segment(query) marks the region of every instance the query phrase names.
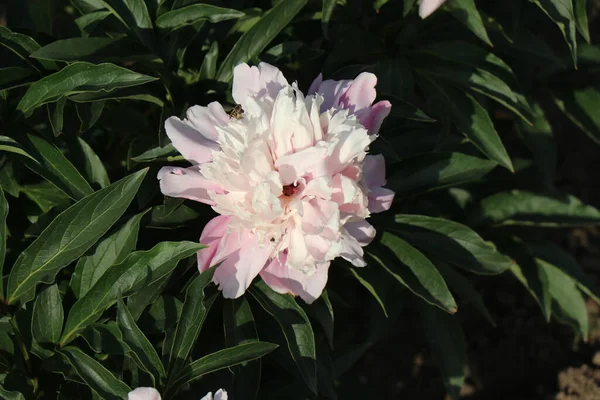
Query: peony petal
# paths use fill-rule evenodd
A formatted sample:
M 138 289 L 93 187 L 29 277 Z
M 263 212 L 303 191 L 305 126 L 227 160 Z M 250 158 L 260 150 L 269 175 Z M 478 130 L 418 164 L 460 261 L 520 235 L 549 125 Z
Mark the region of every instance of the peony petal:
M 197 167 L 184 168 L 172 167 L 162 167 L 157 176 L 160 182 L 160 188 L 162 193 L 167 196 L 174 197 L 184 198 L 211 205 L 215 203 L 210 199 L 209 191 L 223 194 L 223 190 L 219 184 L 211 180 L 205 178 L 197 169 Z
M 267 63 L 260 63 L 258 67 L 251 67 L 244 63 L 238 65 L 234 68 L 232 94 L 235 101 L 245 107 L 249 97 L 259 96 L 265 98 L 271 102 L 275 100 L 279 91 L 285 86 L 289 85 L 287 81 L 279 69 Z
M 340 256 L 350 262 L 357 267 L 362 267 L 366 266 L 366 262 L 363 259 L 364 252 L 361 244 L 355 237 L 351 235 L 346 231 L 342 238 L 341 245 L 342 243 L 342 249 L 340 253 Z
M 423 19 L 429 16 L 430 15 L 440 7 L 446 0 L 422 0 L 420 5 L 419 8 L 419 16 Z
M 371 188 L 368 195 L 369 201 L 368 206 L 370 213 L 377 213 L 382 212 L 387 210 L 391 207 L 394 197 L 394 192 L 386 188 L 380 187 L 378 188 Z
M 222 389 L 220 389 L 215 393 L 214 400 L 228 400 L 228 395 L 226 391 Z
M 207 246 L 207 248 L 200 250 L 197 255 L 198 261 L 198 267 L 201 273 L 213 265 L 212 261 L 217 250 L 219 244 L 226 232 L 230 221 L 230 217 L 220 215 L 210 220 L 205 226 L 200 237 L 200 243 Z
M 275 162 L 275 166 L 279 171 L 283 185 L 288 185 L 296 182 L 301 178 L 310 174 L 314 177 L 321 176 L 324 174 L 327 168 L 327 157 L 328 149 L 323 146 L 315 146 L 300 151 L 296 153 L 285 155 L 281 157 Z
M 217 151 L 220 147 L 218 143 L 205 136 L 187 121 L 183 121 L 176 117 L 170 117 L 165 122 L 165 131 L 176 149 L 181 153 L 184 158 L 193 163 L 198 164 L 212 161 L 212 151 Z
M 160 394 L 155 388 L 145 387 L 140 387 L 128 393 L 128 400 L 161 400 Z
M 229 121 L 229 117 L 219 102 L 212 102 L 206 107 L 196 105 L 187 110 L 186 114 L 188 122 L 205 137 L 216 142 L 218 138 L 218 134 L 215 126 L 225 126 Z
M 377 83 L 377 78 L 373 73 L 364 72 L 359 74 L 357 78 L 353 80 L 350 86 L 340 99 L 340 104 L 343 108 L 347 109 L 352 113 L 356 113 L 357 111 L 371 106 L 376 97 L 376 92 L 375 87 Z
M 384 186 L 386 184 L 385 173 L 386 172 L 385 165 L 385 161 L 383 155 L 379 154 L 380 155 L 367 155 L 365 158 L 363 168 L 363 176 L 367 187 L 371 188 Z
M 391 110 L 391 103 L 388 101 L 380 101 L 372 106 L 358 111 L 356 115 L 360 122 L 369 132 L 369 134 L 374 135 L 378 133 L 380 129 L 384 119 L 388 116 Z
M 219 284 L 219 288 L 222 292 L 224 298 L 238 298 L 244 293 L 254 279 L 264 267 L 272 251 L 272 246 L 260 246 L 258 242 L 258 237 L 249 231 L 244 231 L 226 234 L 221 241 L 212 262 L 215 264 L 221 262 L 217 268 L 214 275 L 214 281 Z
M 277 292 L 283 294 L 287 293 L 300 296 L 306 303 L 310 304 L 316 300 L 322 293 L 327 282 L 329 263 L 319 264 L 313 274 L 306 274 L 293 268 L 287 267 L 287 259 L 285 254 L 282 254 L 271 262 L 261 271 L 260 275 L 267 285 Z
M 376 234 L 375 228 L 369 223 L 365 219 L 360 221 L 350 222 L 345 224 L 344 227 L 348 233 L 348 234 L 352 236 L 358 241 L 361 246 L 366 246 L 372 241 Z
M 320 83 L 318 87 L 314 92 L 312 91 L 314 83 L 314 81 L 308 94 L 312 94 L 317 93 L 323 96 L 324 100 L 320 107 L 320 111 L 324 112 L 334 107 L 339 107 L 341 98 L 349 88 L 352 82 L 351 80 L 342 80 L 338 81 L 334 80 L 327 80 Z
M 322 73 L 319 73 L 319 74 L 313 81 L 310 86 L 308 90 L 307 95 L 311 95 L 317 93 L 321 84 L 323 81 L 323 77 Z

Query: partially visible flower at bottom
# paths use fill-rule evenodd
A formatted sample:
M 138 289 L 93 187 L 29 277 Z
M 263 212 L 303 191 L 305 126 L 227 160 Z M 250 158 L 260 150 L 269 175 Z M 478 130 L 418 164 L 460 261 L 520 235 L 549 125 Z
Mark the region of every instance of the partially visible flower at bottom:
M 446 0 L 422 0 L 419 7 L 419 14 L 422 19 L 426 18 L 434 12 L 446 2 Z
M 199 241 L 209 247 L 197 253 L 200 272 L 219 264 L 213 276 L 225 298 L 237 298 L 245 292 L 257 274 L 276 292 L 297 295 L 310 304 L 320 296 L 326 284 L 330 262 L 340 256 L 358 267 L 365 266 L 363 248 L 375 237 L 375 228 L 366 221 L 370 215 L 390 208 L 395 193 L 385 187 L 385 163 L 382 155 L 367 155 L 368 147 L 376 138 L 381 125 L 392 105 L 386 101 L 375 103 L 377 78 L 372 73 L 361 73 L 355 80 L 323 81 L 320 75 L 313 83 L 306 98 L 295 83 L 289 84 L 278 69 L 262 62 L 257 68 L 240 63 L 234 70 L 232 96 L 244 113 L 228 116 L 220 104 L 213 102 L 206 107 L 194 106 L 188 110 L 186 119 L 171 117 L 165 123 L 166 132 L 175 147 L 193 165 L 187 168 L 163 167 L 158 174 L 161 190 L 167 196 L 187 198 L 210 205 L 219 215 L 206 224 Z
M 160 394 L 155 388 L 147 387 L 140 387 L 128 393 L 128 400 L 161 400 Z M 213 395 L 211 391 L 200 400 L 228 400 L 227 392 L 222 389 L 220 389 Z

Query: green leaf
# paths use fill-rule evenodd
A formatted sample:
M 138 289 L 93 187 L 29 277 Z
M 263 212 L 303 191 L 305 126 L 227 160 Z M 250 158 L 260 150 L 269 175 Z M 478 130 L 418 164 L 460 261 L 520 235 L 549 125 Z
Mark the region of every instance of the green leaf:
M 35 40 L 28 36 L 13 32 L 4 26 L 0 26 L 0 45 L 3 45 L 23 60 L 27 62 L 40 71 L 40 65 L 43 69 L 50 70 L 56 70 L 57 66 L 54 62 L 41 60 L 37 63 L 30 59 L 30 54 L 34 52 L 40 48 L 40 46 Z
M 100 0 L 101 3 L 114 14 L 117 19 L 137 37 L 139 41 L 149 49 L 153 49 L 153 27 L 151 18 L 144 0 Z
M 74 21 L 80 30 L 83 37 L 87 37 L 92 30 L 102 21 L 111 15 L 112 15 L 112 11 L 103 10 L 99 10 L 85 14 L 78 18 Z
M 287 341 L 289 353 L 296 364 L 304 380 L 312 392 L 317 393 L 316 356 L 315 343 L 313 330 L 309 320 L 305 312 L 296 302 L 292 296 L 279 294 L 275 292 L 263 282 L 258 282 L 250 287 L 249 291 L 252 295 L 266 311 L 276 319 Z
M 533 114 L 532 125 L 527 124 L 522 121 L 518 121 L 517 130 L 520 136 L 533 155 L 534 162 L 544 179 L 547 188 L 553 187 L 556 170 L 556 143 L 553 135 L 552 128 L 539 104 L 535 103 L 533 106 Z
M 170 380 L 184 368 L 193 346 L 196 342 L 209 309 L 204 303 L 205 299 L 204 289 L 209 285 L 212 280 L 215 269 L 214 267 L 196 276 L 188 288 L 186 294 L 181 316 L 175 330 L 169 352 L 169 374 Z
M 52 283 L 58 271 L 79 257 L 99 239 L 114 223 L 123 213 L 133 199 L 147 171 L 143 170 L 122 179 L 106 188 L 94 193 L 71 206 L 56 218 L 52 222 L 32 244 L 21 253 L 14 265 L 8 279 L 7 295 L 9 304 L 13 304 L 17 301 L 27 302 L 33 298 L 36 285 L 40 283 Z
M 188 6 L 173 10 L 161 15 L 156 21 L 157 27 L 165 29 L 179 29 L 189 25 L 202 21 L 208 21 L 214 23 L 239 18 L 245 15 L 244 13 L 233 9 L 224 8 L 206 4 L 193 4 Z
M 263 49 L 277 36 L 282 29 L 286 27 L 306 4 L 308 0 L 280 0 L 274 7 L 264 14 L 260 20 L 241 36 L 223 62 L 217 74 L 216 79 L 225 82 L 229 82 L 233 75 L 233 68 L 241 63 L 250 61 L 254 57 L 258 56 Z
M 8 231 L 6 222 L 9 210 L 9 205 L 4 194 L 4 192 L 0 186 L 0 276 L 4 276 L 3 270 L 4 262 L 6 257 L 7 249 L 6 245 L 7 235 Z M 4 300 L 4 285 L 3 282 L 0 286 L 0 300 Z
M 322 327 L 326 335 L 329 346 L 333 351 L 334 343 L 334 314 L 332 305 L 329 298 L 327 290 L 324 290 L 321 296 L 310 305 L 307 308 L 308 313 L 316 319 Z
M 278 346 L 274 344 L 266 342 L 252 342 L 221 350 L 203 357 L 185 366 L 185 369 L 181 371 L 167 390 L 165 397 L 169 398 L 168 395 L 173 395 L 185 384 L 196 380 L 207 374 L 226 368 L 257 359 L 275 350 Z
M 574 12 L 572 0 L 529 0 L 536 4 L 560 29 L 571 51 L 574 64 L 577 67 L 577 50 L 576 29 L 575 12 Z
M 50 103 L 46 105 L 49 119 L 53 134 L 56 138 L 61 135 L 64 127 L 64 110 L 67 100 L 66 98 L 63 98 L 54 103 Z
M 168 144 L 163 147 L 157 147 L 149 150 L 137 156 L 132 158 L 133 161 L 141 163 L 145 162 L 162 161 L 170 161 L 169 158 L 177 157 L 179 153 L 172 144 Z
M 446 3 L 446 7 L 453 15 L 456 18 L 470 30 L 480 39 L 488 45 L 493 47 L 493 45 L 489 38 L 482 19 L 478 11 L 474 0 L 453 0 Z
M 588 87 L 583 89 L 571 90 L 558 89 L 552 91 L 553 98 L 555 103 L 566 116 L 590 138 L 596 143 L 600 144 L 600 115 L 597 111 L 600 107 L 600 90 L 596 87 Z
M 110 183 L 107 172 L 100 158 L 94 151 L 80 136 L 78 139 L 78 144 L 80 148 L 80 153 L 83 159 L 82 162 L 85 175 L 89 182 L 96 184 L 98 187 L 102 188 L 107 187 Z
M 73 165 L 54 144 L 39 136 L 31 134 L 27 134 L 20 137 L 20 143 L 26 151 L 37 160 L 37 163 L 27 163 L 28 167 L 48 181 L 56 186 L 74 200 L 79 200 L 95 192 L 85 179 Z
M 458 129 L 463 132 L 468 139 L 484 154 L 491 160 L 514 172 L 514 169 L 510 158 L 499 136 L 487 111 L 474 97 L 467 93 L 454 89 L 449 86 L 443 86 L 430 80 L 428 85 L 431 89 L 429 101 L 433 103 L 437 103 L 439 111 L 443 113 L 448 112 L 451 116 Z
M 435 262 L 436 267 L 452 291 L 456 293 L 462 300 L 469 304 L 470 304 L 488 320 L 492 326 L 496 327 L 496 324 L 485 304 L 481 296 L 466 277 L 461 274 L 452 267 L 437 260 Z
M 591 43 L 588 21 L 587 10 L 587 0 L 573 0 L 574 10 L 574 14 L 575 16 L 577 29 L 583 37 L 587 43 Z
M 484 225 L 510 225 L 556 227 L 591 225 L 596 225 L 600 223 L 600 211 L 590 205 L 586 205 L 572 195 L 558 195 L 553 197 L 519 190 L 514 191 L 497 193 L 482 200 L 475 211 L 470 215 L 470 220 L 473 224 Z
M 64 313 L 62 303 L 62 299 L 57 285 L 55 284 L 47 287 L 37 295 L 33 308 L 31 330 L 32 336 L 35 341 L 40 344 L 57 344 L 60 338 L 62 331 L 64 319 Z
M 85 38 L 72 38 L 54 41 L 32 53 L 31 57 L 36 59 L 49 60 L 68 62 L 74 62 L 83 61 L 95 63 L 128 60 L 139 58 L 144 55 L 149 58 L 148 53 L 135 42 L 122 38 L 96 37 L 87 37 Z
M 155 104 L 163 108 L 164 103 L 161 99 L 151 94 L 143 87 L 128 87 L 130 88 L 119 89 L 108 92 L 103 91 L 97 92 L 88 92 L 76 94 L 69 97 L 69 100 L 78 103 L 85 103 L 112 100 L 135 100 L 147 102 Z
M 122 400 L 126 398 L 131 390 L 126 384 L 118 379 L 108 370 L 98 362 L 75 347 L 66 347 L 59 351 L 63 356 L 74 369 L 77 374 L 84 380 L 87 385 L 103 399 L 110 400 Z
M 544 269 L 548 277 L 549 287 L 549 291 L 552 297 L 552 314 L 561 323 L 571 326 L 576 334 L 580 334 L 586 342 L 588 338 L 589 328 L 588 316 L 585 301 L 574 280 L 559 268 L 538 258 L 536 261 L 540 267 Z
M 387 187 L 395 191 L 397 197 L 406 197 L 429 191 L 463 184 L 470 181 L 481 179 L 494 168 L 498 165 L 492 161 L 460 153 L 441 152 L 422 154 L 404 159 L 399 164 L 395 171 L 388 180 Z
M 553 243 L 549 242 L 537 242 L 535 243 L 529 242 L 528 246 L 536 257 L 548 263 L 553 265 L 572 278 L 576 283 L 580 290 L 592 298 L 596 302 L 600 304 L 600 291 L 591 278 L 585 274 L 576 259 Z
M 475 232 L 466 226 L 450 220 L 419 215 L 400 214 L 395 216 L 394 232 L 405 238 L 408 242 L 425 251 L 445 261 L 477 274 L 499 274 L 510 268 L 514 261 L 497 251 L 492 245 L 485 241 Z
M 378 304 L 386 317 L 388 317 L 388 313 L 383 298 L 383 294 L 380 292 L 387 292 L 387 287 L 383 288 L 379 286 L 387 286 L 386 284 L 389 280 L 386 271 L 381 271 L 386 274 L 384 279 L 381 278 L 381 274 L 378 274 L 374 268 L 349 268 L 350 272 L 365 289 L 371 294 Z
M 8 400 L 26 400 L 24 395 L 21 393 L 17 391 L 11 391 L 4 388 L 3 385 L 0 385 L 0 395 L 3 399 Z
M 329 22 L 331 19 L 337 0 L 323 0 L 322 9 L 322 15 L 321 22 L 323 34 L 326 39 L 329 39 L 328 32 Z
M 531 115 L 531 109 L 526 99 L 518 90 L 519 86 L 515 75 L 509 66 L 501 59 L 494 54 L 477 46 L 461 41 L 448 41 L 435 43 L 419 49 L 411 59 L 411 64 L 415 65 L 418 73 L 436 80 L 442 80 L 451 85 L 458 86 L 483 95 L 492 99 L 504 106 L 528 122 Z
M 219 55 L 219 49 L 218 42 L 214 41 L 209 50 L 204 57 L 203 61 L 200 68 L 200 79 L 214 79 L 216 75 L 217 71 L 217 63 Z
M 95 284 L 108 269 L 112 266 L 120 263 L 135 249 L 141 220 L 148 210 L 131 217 L 124 225 L 101 241 L 95 248 L 92 253 L 81 258 L 78 261 L 70 281 L 70 286 L 77 298 L 83 297 Z
M 26 68 L 13 66 L 13 67 L 0 68 L 0 90 L 8 90 L 25 85 L 36 80 L 37 78 L 33 70 Z
M 14 153 L 25 157 L 38 164 L 38 160 L 32 156 L 18 143 L 13 139 L 7 136 L 0 135 L 0 151 Z
M 59 100 L 64 97 L 81 93 L 96 92 L 110 92 L 116 89 L 140 85 L 158 79 L 145 75 L 112 64 L 106 63 L 96 65 L 84 62 L 74 62 L 57 72 L 41 79 L 31 85 L 19 103 L 17 109 L 24 113 L 42 105 Z
M 131 253 L 123 262 L 108 269 L 88 292 L 74 304 L 68 315 L 63 335 L 60 342 L 62 346 L 74 339 L 77 334 L 88 325 L 96 321 L 108 307 L 116 303 L 119 296 L 126 297 L 146 286 L 150 285 L 172 271 L 180 260 L 195 254 L 203 246 L 197 243 L 182 241 L 184 242 L 161 242 L 148 251 L 139 251 Z
M 226 344 L 230 348 L 242 344 L 259 342 L 255 321 L 249 304 L 245 297 L 237 299 L 225 300 L 223 307 L 223 320 Z M 261 374 L 261 361 L 257 360 L 233 368 L 233 398 L 252 400 L 256 399 L 259 389 Z
M 48 182 L 39 182 L 41 183 L 21 186 L 20 191 L 26 195 L 31 200 L 36 203 L 42 212 L 46 213 L 56 206 L 61 205 L 70 205 L 70 198 L 64 194 L 64 192 Z
M 120 329 L 123 335 L 124 342 L 128 345 L 136 359 L 137 365 L 151 373 L 157 381 L 167 376 L 161 360 L 155 349 L 145 335 L 137 326 L 131 314 L 125 305 L 121 298 L 119 298 L 117 320 Z
M 381 247 L 373 248 L 371 256 L 400 283 L 406 286 L 409 290 L 429 303 L 439 307 L 450 313 L 456 313 L 457 305 L 442 276 L 433 264 L 420 252 L 398 236 L 385 232 L 380 241 Z
M 417 0 L 403 0 L 403 17 L 406 17 L 410 12 L 414 6 Z
M 453 400 L 458 400 L 460 397 L 460 392 L 465 380 L 466 356 L 466 344 L 462 329 L 458 320 L 455 316 L 442 312 L 439 309 L 423 304 L 420 308 L 425 334 L 431 348 L 432 354 L 440 369 L 444 383 L 449 394 Z

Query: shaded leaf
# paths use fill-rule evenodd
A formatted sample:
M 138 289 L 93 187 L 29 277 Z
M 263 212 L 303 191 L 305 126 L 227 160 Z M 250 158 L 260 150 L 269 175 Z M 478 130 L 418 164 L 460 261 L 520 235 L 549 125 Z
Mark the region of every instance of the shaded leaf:
M 4 276 L 3 269 L 7 251 L 6 243 L 7 237 L 7 226 L 6 222 L 9 210 L 9 205 L 4 194 L 4 192 L 0 186 L 0 276 Z M 4 301 L 4 285 L 3 282 L 0 286 L 0 299 Z
M 144 0 L 99 0 L 104 6 L 112 12 L 123 25 L 127 28 L 149 49 L 153 49 L 153 25 L 146 5 Z
M 107 172 L 100 158 L 94 151 L 80 136 L 78 139 L 78 143 L 81 150 L 80 152 L 83 158 L 82 162 L 84 166 L 83 171 L 85 173 L 87 180 L 101 188 L 107 187 L 110 183 Z
M 552 91 L 553 98 L 555 103 L 566 116 L 590 138 L 596 143 L 600 144 L 600 115 L 597 111 L 600 107 L 600 91 L 595 87 L 587 87 L 587 88 L 575 90 L 562 90 L 558 89 Z
M 13 67 L 0 68 L 0 90 L 8 90 L 25 85 L 36 80 L 37 78 L 35 75 L 33 70 L 27 68 L 12 66 Z
M 577 51 L 576 28 L 575 14 L 574 12 L 572 0 L 529 0 L 538 6 L 560 29 L 571 51 L 573 59 L 574 65 L 577 66 Z
M 121 38 L 97 37 L 87 37 L 83 38 L 73 38 L 57 40 L 37 50 L 31 54 L 32 58 L 38 59 L 68 62 L 79 62 L 83 61 L 97 63 L 111 61 L 129 60 L 139 58 L 143 55 L 149 56 L 146 51 L 134 42 Z
M 193 4 L 188 6 L 176 9 L 162 14 L 156 21 L 157 27 L 162 28 L 178 29 L 202 21 L 208 21 L 214 23 L 239 18 L 245 15 L 244 13 L 233 9 L 224 8 L 206 4 Z
M 489 38 L 481 16 L 478 11 L 474 0 L 453 0 L 446 3 L 446 6 L 453 15 L 479 38 L 488 45 L 493 47 L 493 45 Z
M 40 48 L 40 46 L 35 40 L 28 36 L 19 33 L 13 32 L 5 26 L 0 26 L 0 45 L 3 45 L 23 60 L 29 63 L 35 68 L 39 70 L 40 65 L 43 69 L 52 70 L 57 69 L 57 65 L 51 61 L 46 61 L 42 60 L 37 63 L 30 58 L 30 54 L 34 52 Z
M 60 338 L 62 331 L 64 319 L 64 313 L 62 303 L 62 299 L 57 285 L 55 284 L 47 287 L 37 295 L 33 308 L 31 330 L 32 336 L 35 341 L 40 344 L 57 344 Z

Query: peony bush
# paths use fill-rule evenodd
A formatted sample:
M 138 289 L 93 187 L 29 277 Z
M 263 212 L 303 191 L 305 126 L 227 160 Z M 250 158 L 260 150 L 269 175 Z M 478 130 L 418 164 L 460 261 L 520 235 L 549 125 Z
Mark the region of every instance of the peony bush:
M 556 179 L 562 153 L 555 134 L 562 125 L 582 132 L 591 147 L 600 142 L 598 74 L 600 48 L 592 43 L 585 0 L 543 0 L 491 2 L 469 0 L 339 1 L 52 0 L 11 2 L 0 8 L 0 272 L 0 399 L 37 399 L 210 400 L 384 398 L 389 390 L 363 386 L 351 369 L 382 337 L 402 340 L 394 329 L 413 330 L 426 339 L 449 397 L 458 400 L 470 366 L 462 310 L 473 310 L 481 321 L 495 323 L 480 284 L 506 277 L 514 282 L 514 290 L 531 294 L 544 318 L 567 326 L 578 340 L 587 341 L 589 329 L 586 300 L 600 302 L 600 291 L 586 271 L 560 243 L 570 229 L 591 229 L 600 224 L 600 211 Z M 407 378 L 384 360 L 377 361 L 395 382 Z M 406 314 L 417 315 L 420 325 L 405 324 Z

